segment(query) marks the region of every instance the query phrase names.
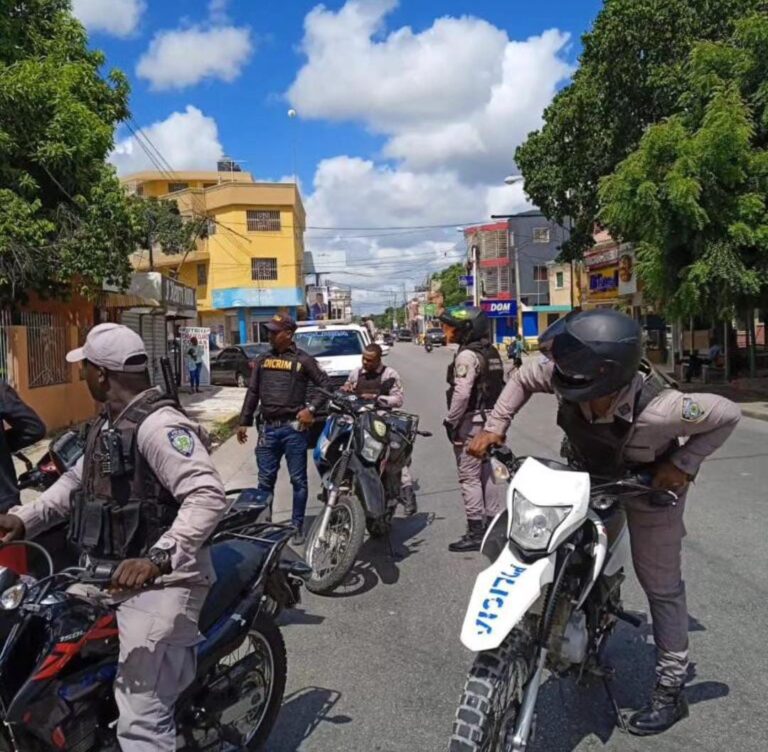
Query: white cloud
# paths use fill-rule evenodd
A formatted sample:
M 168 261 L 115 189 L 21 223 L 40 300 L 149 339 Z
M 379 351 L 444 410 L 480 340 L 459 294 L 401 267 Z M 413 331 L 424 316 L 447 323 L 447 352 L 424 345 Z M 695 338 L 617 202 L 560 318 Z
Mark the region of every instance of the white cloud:
M 223 155 L 224 151 L 219 139 L 216 121 L 211 117 L 205 115 L 194 106 L 188 105 L 184 112 L 174 112 L 164 120 L 156 122 L 142 129 L 143 133 L 166 160 L 173 170 L 203 169 L 214 170 L 217 162 Z M 134 136 L 119 141 L 108 160 L 115 165 L 121 175 L 140 171 L 157 169 Z
M 521 185 L 503 186 L 504 176 L 515 173 L 514 149 L 541 121 L 541 113 L 572 69 L 566 58 L 569 35 L 554 29 L 523 40 L 510 39 L 508 32 L 473 16 L 437 18 L 428 28 L 417 32 L 409 27 L 387 28 L 387 16 L 397 5 L 397 0 L 348 0 L 337 12 L 319 5 L 306 16 L 302 51 L 307 58 L 285 96 L 302 118 L 356 122 L 386 138 L 379 158 L 390 160 L 387 164 L 346 156 L 328 158 L 318 165 L 312 191 L 306 202 L 309 226 L 335 227 L 405 227 L 417 225 L 452 225 L 488 221 L 490 213 L 511 213 L 530 208 Z M 312 230 L 306 236 L 308 249 L 346 248 L 349 262 L 348 279 L 360 292 L 358 299 L 374 303 L 385 291 L 423 280 L 426 273 L 445 266 L 463 250 L 464 239 L 452 228 L 411 231 L 339 232 Z M 368 261 L 372 266 L 359 272 L 352 265 Z
M 219 79 L 229 83 L 238 77 L 254 49 L 249 28 L 231 26 L 217 26 L 207 29 L 197 26 L 186 29 L 178 29 L 159 32 L 152 40 L 147 51 L 141 57 L 136 68 L 137 75 L 149 81 L 152 89 L 159 90 L 180 89 L 194 85 L 206 79 Z
M 208 7 L 209 18 L 212 23 L 222 25 L 229 22 L 229 18 L 227 10 L 229 5 L 229 0 L 210 0 Z
M 107 33 L 119 37 L 128 37 L 135 31 L 146 6 L 145 0 L 73 0 L 72 7 L 73 13 L 89 31 Z
M 416 33 L 408 26 L 386 32 L 384 19 L 397 5 L 396 0 L 349 0 L 337 13 L 320 5 L 307 15 L 302 49 L 307 59 L 286 95 L 302 117 L 339 121 L 354 120 L 388 137 L 383 153 L 416 170 L 456 168 L 467 181 L 499 179 L 512 169 L 513 151 L 529 131 L 539 126 L 543 109 L 573 69 L 563 58 L 569 35 L 553 29 L 523 41 L 511 41 L 506 32 L 479 18 L 437 18 L 429 29 Z

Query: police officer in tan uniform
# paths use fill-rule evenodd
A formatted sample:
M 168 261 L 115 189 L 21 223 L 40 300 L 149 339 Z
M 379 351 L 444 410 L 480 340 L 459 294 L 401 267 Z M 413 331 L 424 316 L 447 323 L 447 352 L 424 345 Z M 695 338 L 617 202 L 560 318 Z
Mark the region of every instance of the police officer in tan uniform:
M 149 383 L 147 354 L 141 338 L 125 326 L 104 323 L 91 329 L 84 346 L 67 354 L 68 362 L 84 362 L 87 383 L 93 398 L 105 405 L 104 415 L 90 425 L 84 457 L 50 489 L 32 503 L 16 507 L 0 517 L 0 530 L 4 541 L 35 536 L 62 519 L 70 518 L 70 540 L 91 563 L 113 562 L 117 565 L 109 598 L 116 604 L 120 646 L 115 695 L 120 715 L 116 733 L 123 752 L 170 752 L 177 748 L 173 704 L 195 677 L 196 647 L 201 638 L 198 628 L 199 611 L 215 576 L 206 542 L 228 506 L 223 484 L 212 462 L 203 430 Z
M 391 409 L 400 408 L 404 403 L 404 390 L 400 376 L 396 370 L 382 363 L 383 350 L 378 344 L 372 343 L 365 347 L 362 358 L 362 366 L 352 371 L 342 389 L 364 399 L 376 400 L 377 404 Z M 401 498 L 405 516 L 413 516 L 418 510 L 410 468 L 407 464 L 401 471 Z
M 570 314 L 550 327 L 539 339 L 545 358 L 526 364 L 511 377 L 480 435 L 473 440 L 468 451 L 480 458 L 491 445 L 503 443 L 511 420 L 535 392 L 555 393 L 559 399 L 558 424 L 565 431 L 564 454 L 574 466 L 597 476 L 616 478 L 628 472 L 649 472 L 654 487 L 675 491 L 681 498 L 675 507 L 652 506 L 645 498 L 625 503 L 635 571 L 649 601 L 657 653 L 657 682 L 649 704 L 629 718 L 629 731 L 640 736 L 664 732 L 689 713 L 683 690 L 688 668 L 688 615 L 681 569 L 681 548 L 685 530 L 683 520 L 686 492 L 702 462 L 725 442 L 741 418 L 739 408 L 728 400 L 711 394 L 682 394 L 641 362 L 641 329 L 632 319 L 616 311 L 602 309 Z
M 477 308 L 457 306 L 446 309 L 440 316 L 447 342 L 459 344 L 459 349 L 446 377 L 449 387 L 447 394 L 448 412 L 443 422 L 454 452 L 467 521 L 467 533 L 447 547 L 453 552 L 478 551 L 488 522 L 499 510 L 503 500 L 502 492 L 492 483 L 489 463 L 469 454 L 466 449 L 466 442 L 481 431 L 487 413 L 494 405 L 504 386 L 504 367 L 499 353 L 489 342 L 489 322 L 484 312 Z

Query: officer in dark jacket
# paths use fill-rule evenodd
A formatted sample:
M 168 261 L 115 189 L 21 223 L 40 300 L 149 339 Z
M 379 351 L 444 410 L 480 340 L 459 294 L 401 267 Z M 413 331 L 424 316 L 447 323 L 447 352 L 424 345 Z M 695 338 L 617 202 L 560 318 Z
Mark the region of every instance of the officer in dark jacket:
M 6 384 L 0 384 L 0 417 L 5 425 L 5 430 L 0 431 L 0 513 L 19 503 L 20 498 L 12 454 L 25 448 L 44 438 L 47 429 L 36 413 L 21 400 L 15 390 Z
M 489 464 L 468 454 L 465 446 L 468 440 L 480 432 L 486 417 L 486 411 L 490 411 L 504 387 L 504 374 L 503 363 L 497 350 L 489 341 L 489 321 L 481 309 L 456 306 L 446 310 L 440 317 L 448 342 L 461 345 L 448 371 L 447 413 L 444 423 L 448 437 L 453 446 L 467 519 L 467 533 L 449 546 L 449 550 L 456 552 L 479 550 L 487 523 L 499 510 L 503 500 L 501 491 L 491 483 Z
M 308 430 L 313 424 L 315 412 L 326 400 L 320 393 L 308 401 L 307 392 L 310 381 L 321 388 L 326 386 L 328 378 L 313 357 L 298 349 L 292 339 L 297 325 L 292 318 L 286 315 L 278 314 L 266 325 L 270 333 L 271 351 L 260 356 L 256 359 L 241 413 L 238 439 L 241 444 L 247 442 L 247 428 L 252 425 L 258 408 L 257 428 L 259 433 L 256 454 L 259 476 L 259 489 L 273 493 L 281 460 L 285 454 L 293 490 L 292 521 L 298 531 L 292 542 L 298 546 L 304 543 L 303 526 L 308 494 L 307 462 Z

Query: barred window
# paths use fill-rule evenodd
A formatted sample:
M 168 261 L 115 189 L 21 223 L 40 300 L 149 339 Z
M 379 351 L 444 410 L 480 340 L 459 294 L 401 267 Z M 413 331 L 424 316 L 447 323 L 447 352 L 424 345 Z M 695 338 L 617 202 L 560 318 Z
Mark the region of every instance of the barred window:
M 188 183 L 184 182 L 169 182 L 168 187 L 168 192 L 171 193 L 184 190 L 189 187 Z
M 247 228 L 248 232 L 281 231 L 280 212 L 269 210 L 247 210 Z
M 277 258 L 252 258 L 252 280 L 256 281 L 271 280 L 278 280 L 277 267 Z
M 533 229 L 533 242 L 542 244 L 550 242 L 550 229 L 547 227 L 538 227 Z
M 207 264 L 203 263 L 197 263 L 197 286 L 206 286 L 208 281 L 208 268 Z
M 548 282 L 548 271 L 546 265 L 534 265 L 533 269 L 533 273 L 534 281 L 539 282 Z

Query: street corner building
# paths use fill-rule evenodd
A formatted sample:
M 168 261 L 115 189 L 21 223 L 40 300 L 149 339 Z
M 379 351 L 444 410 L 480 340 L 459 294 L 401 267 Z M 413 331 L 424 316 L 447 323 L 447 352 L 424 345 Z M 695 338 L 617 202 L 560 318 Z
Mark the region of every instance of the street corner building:
M 232 162 L 219 162 L 216 171 L 177 171 L 171 176 L 158 172 L 141 172 L 126 177 L 123 182 L 129 192 L 143 197 L 175 200 L 183 217 L 205 219 L 205 230 L 197 240 L 196 248 L 185 255 L 155 254 L 154 268 L 164 274 L 196 290 L 197 325 L 210 329 L 212 346 L 221 347 L 249 342 L 267 342 L 268 334 L 264 325 L 279 311 L 297 317 L 297 307 L 303 304 L 305 212 L 297 185 L 293 183 L 259 183 Z M 148 262 L 143 257 L 133 262 L 137 270 L 146 272 Z

